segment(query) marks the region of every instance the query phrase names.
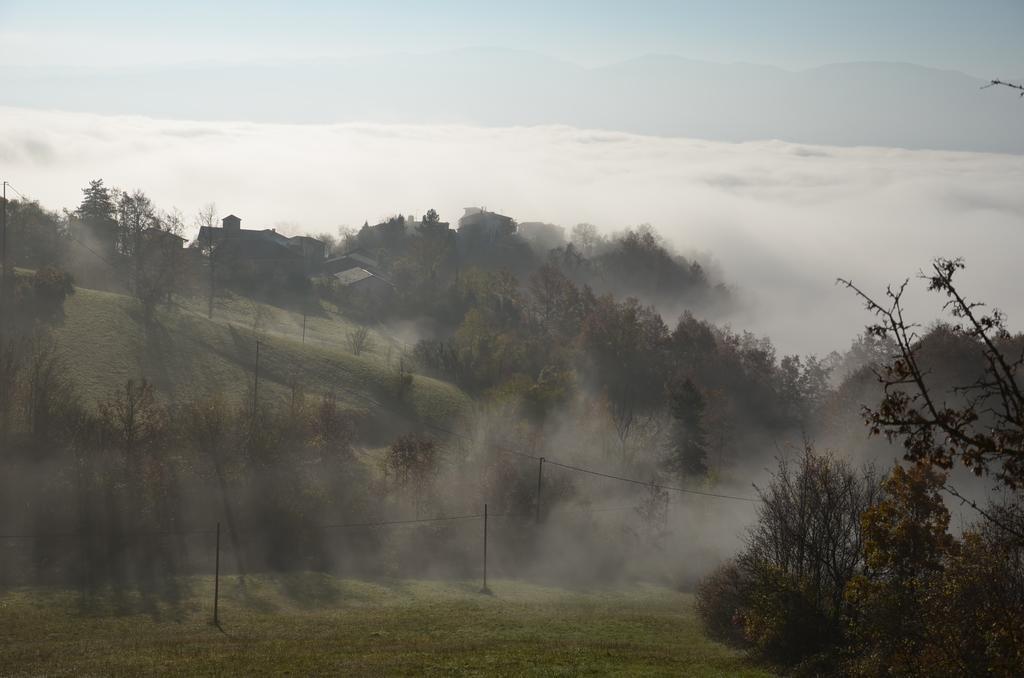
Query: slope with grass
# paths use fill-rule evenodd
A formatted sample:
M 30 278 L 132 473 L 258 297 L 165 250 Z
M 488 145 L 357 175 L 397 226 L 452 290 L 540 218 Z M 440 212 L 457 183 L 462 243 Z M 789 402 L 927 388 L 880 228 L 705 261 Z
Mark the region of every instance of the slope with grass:
M 492 583 L 493 596 L 478 594 L 479 583 L 412 581 L 376 582 L 341 580 L 317 573 L 246 578 L 244 589 L 234 577 L 221 581 L 220 630 L 209 623 L 212 583 L 209 578 L 183 581 L 178 603 L 151 603 L 132 595 L 115 606 L 111 598 L 48 590 L 18 590 L 0 594 L 0 673 L 20 675 L 133 675 L 165 673 L 188 675 L 548 675 L 768 676 L 766 671 L 750 664 L 738 653 L 708 640 L 701 634 L 690 595 L 648 586 L 579 592 L 501 580 Z
M 259 397 L 261 402 L 288 402 L 296 385 L 311 396 L 334 391 L 343 406 L 435 424 L 451 421 L 469 406 L 469 398 L 452 384 L 415 374 L 410 391 L 400 397 L 397 390 L 399 365 L 408 366 L 401 343 L 379 331 L 370 330 L 370 346 L 357 357 L 348 346 L 348 333 L 358 326 L 326 307 L 307 317 L 305 342 L 302 338 L 302 314 L 230 295 L 218 299 L 213 319 L 208 319 L 204 301 L 183 299 L 157 311 L 153 323 L 145 323 L 141 306 L 133 297 L 81 288 L 65 302 L 65 318 L 54 332 L 70 378 L 88 403 L 106 398 L 129 379 L 147 378 L 163 396 L 179 401 L 215 391 L 237 401 L 251 397 L 256 363 L 256 345 L 259 338 Z

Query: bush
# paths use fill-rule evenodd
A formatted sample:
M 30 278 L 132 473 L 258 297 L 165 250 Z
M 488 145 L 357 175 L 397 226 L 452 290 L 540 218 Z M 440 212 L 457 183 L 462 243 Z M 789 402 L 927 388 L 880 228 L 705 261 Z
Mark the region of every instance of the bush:
M 948 533 L 950 515 L 940 493 L 946 482 L 946 476 L 920 464 L 907 470 L 897 466 L 886 483 L 888 498 L 864 515 L 869 570 L 851 582 L 846 595 L 852 607 L 850 617 L 851 659 L 847 668 L 852 675 L 874 676 L 884 673 L 902 675 L 1024 675 L 1024 545 L 1016 533 L 1015 507 L 990 507 L 990 513 L 1009 530 L 984 522 L 967 530 L 958 541 Z
M 749 595 L 749 582 L 735 561 L 728 561 L 720 566 L 698 584 L 696 591 L 696 605 L 698 614 L 708 635 L 717 640 L 737 645 L 749 644 L 743 632 L 743 609 L 747 603 Z
M 351 330 L 347 334 L 347 340 L 349 347 L 354 355 L 358 356 L 364 351 L 369 349 L 371 345 L 368 328 L 364 326 L 360 326 Z
M 746 588 L 748 601 L 743 618 L 743 632 L 749 642 L 753 643 L 760 655 L 769 661 L 786 666 L 812 665 L 821 668 L 830 664 L 828 658 L 836 653 L 842 641 L 840 620 L 821 607 L 809 582 L 783 570 L 760 563 L 755 565 L 759 571 L 749 576 L 751 581 Z
M 736 646 L 753 648 L 758 655 L 773 663 L 794 668 L 797 673 L 820 674 L 835 670 L 841 639 L 841 626 L 839 620 L 830 618 L 817 603 L 808 586 L 797 578 L 779 569 L 749 561 L 728 561 L 699 583 L 696 593 L 698 614 L 708 635 L 716 640 Z

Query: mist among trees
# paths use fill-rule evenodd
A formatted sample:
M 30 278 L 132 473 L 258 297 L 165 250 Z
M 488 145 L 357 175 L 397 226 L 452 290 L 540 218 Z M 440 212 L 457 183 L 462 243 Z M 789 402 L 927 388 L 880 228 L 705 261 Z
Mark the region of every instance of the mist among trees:
M 3 443 L 2 532 L 26 539 L 7 549 L 0 575 L 3 585 L 48 584 L 174 603 L 188 597 L 184 576 L 207 571 L 208 559 L 196 540 L 222 522 L 233 573 L 316 571 L 367 577 L 473 577 L 478 570 L 478 542 L 459 522 L 493 515 L 492 571 L 570 586 L 640 580 L 695 590 L 707 632 L 790 670 L 806 673 L 1015 673 L 1020 666 L 1022 581 L 1020 336 L 1008 331 L 1002 314 L 969 301 L 955 279 L 964 262 L 938 259 L 920 283 L 947 300 L 948 319 L 923 327 L 912 323 L 899 286 L 880 302 L 843 280 L 878 319 L 844 351 L 822 356 L 780 355 L 771 340 L 706 319 L 729 311 L 735 289 L 670 248 L 648 225 L 606 234 L 589 225 L 519 224 L 503 214 L 469 209 L 454 228 L 434 210 L 305 240 L 266 229 L 242 229 L 208 205 L 190 221 L 175 209 L 161 210 L 142 190 L 122 191 L 94 179 L 75 208 L 57 212 L 25 199 L 10 200 L 0 356 L 0 439 Z M 75 381 L 76 362 L 89 360 L 95 337 L 62 334 L 68 308 L 82 293 L 95 303 L 120 304 L 141 335 L 139 373 L 100 389 Z M 204 341 L 210 327 L 228 333 L 243 358 L 236 388 L 167 390 L 166 341 Z M 375 367 L 384 375 L 363 389 L 321 387 L 323 374 L 301 365 L 307 350 L 325 351 L 317 371 Z M 465 402 L 437 418 L 422 403 L 442 384 Z M 307 324 L 341 320 L 350 328 L 307 337 Z M 270 324 L 275 313 L 301 319 L 301 328 Z M 950 519 L 956 506 L 970 509 L 959 526 Z M 409 522 L 401 533 L 379 527 Z

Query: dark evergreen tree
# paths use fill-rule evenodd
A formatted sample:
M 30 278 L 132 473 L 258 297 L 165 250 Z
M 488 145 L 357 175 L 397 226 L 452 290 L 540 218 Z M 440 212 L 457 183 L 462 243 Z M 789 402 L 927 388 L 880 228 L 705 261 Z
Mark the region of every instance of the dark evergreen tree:
M 707 472 L 708 441 L 703 422 L 705 406 L 704 398 L 690 378 L 670 382 L 668 396 L 670 412 L 673 420 L 670 449 L 666 465 L 669 470 L 684 477 L 705 476 Z
M 89 182 L 89 186 L 83 189 L 83 200 L 73 216 L 77 219 L 76 225 L 85 233 L 80 233 L 78 237 L 85 236 L 85 240 L 90 240 L 89 246 L 97 246 L 110 255 L 117 250 L 118 226 L 115 216 L 115 203 L 114 198 L 110 190 L 104 186 L 102 179 L 96 179 Z

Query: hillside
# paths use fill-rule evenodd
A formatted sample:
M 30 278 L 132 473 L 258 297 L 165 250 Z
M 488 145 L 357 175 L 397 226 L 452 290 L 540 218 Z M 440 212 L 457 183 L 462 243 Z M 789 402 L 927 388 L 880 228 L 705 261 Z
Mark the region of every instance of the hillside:
M 375 418 L 396 412 L 400 419 L 439 424 L 455 419 L 469 404 L 468 397 L 452 384 L 415 374 L 410 394 L 400 403 L 394 396 L 394 386 L 404 346 L 378 331 L 370 331 L 370 346 L 356 357 L 347 346 L 347 333 L 357 326 L 328 308 L 307 318 L 306 341 L 302 342 L 302 315 L 230 294 L 217 299 L 213 320 L 207 319 L 205 301 L 183 299 L 157 312 L 155 323 L 146 328 L 139 303 L 132 297 L 80 287 L 66 302 L 64 322 L 55 331 L 60 352 L 77 389 L 89 402 L 104 398 L 129 379 L 147 378 L 168 399 L 185 400 L 200 394 L 218 392 L 235 401 L 247 397 L 252 390 L 257 337 L 260 341 L 260 401 L 287 402 L 295 382 L 311 396 L 333 391 L 346 407 L 371 411 Z

